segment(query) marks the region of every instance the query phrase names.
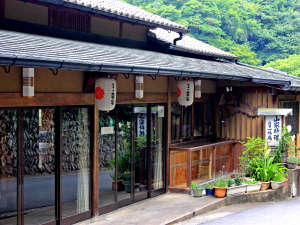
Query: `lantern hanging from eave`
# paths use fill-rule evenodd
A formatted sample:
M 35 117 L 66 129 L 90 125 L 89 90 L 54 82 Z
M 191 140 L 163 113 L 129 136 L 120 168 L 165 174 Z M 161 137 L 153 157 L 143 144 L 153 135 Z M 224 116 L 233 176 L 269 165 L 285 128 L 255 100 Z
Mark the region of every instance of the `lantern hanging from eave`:
M 135 78 L 135 97 L 138 99 L 142 99 L 144 96 L 144 77 L 141 75 L 137 75 Z
M 196 99 L 200 99 L 202 95 L 201 90 L 201 80 L 199 79 L 197 80 L 195 80 L 195 97 Z
M 193 104 L 194 98 L 194 82 L 191 80 L 180 80 L 182 81 L 177 81 L 177 93 L 178 101 L 179 105 L 185 106 L 189 106 Z
M 22 71 L 23 90 L 23 96 L 26 97 L 33 97 L 34 95 L 34 68 L 23 68 Z
M 100 78 L 96 80 L 95 85 L 95 91 L 96 105 L 98 109 L 98 110 L 105 111 L 110 111 L 114 109 L 116 104 L 116 90 L 117 92 L 116 80 L 111 78 Z

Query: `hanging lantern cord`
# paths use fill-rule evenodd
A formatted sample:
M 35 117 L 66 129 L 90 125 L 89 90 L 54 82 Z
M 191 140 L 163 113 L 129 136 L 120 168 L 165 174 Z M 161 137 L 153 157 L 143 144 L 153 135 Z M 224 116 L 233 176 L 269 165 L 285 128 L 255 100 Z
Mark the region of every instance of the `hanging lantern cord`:
M 2 66 L 3 69 L 5 73 L 10 73 L 11 69 L 11 66 Z

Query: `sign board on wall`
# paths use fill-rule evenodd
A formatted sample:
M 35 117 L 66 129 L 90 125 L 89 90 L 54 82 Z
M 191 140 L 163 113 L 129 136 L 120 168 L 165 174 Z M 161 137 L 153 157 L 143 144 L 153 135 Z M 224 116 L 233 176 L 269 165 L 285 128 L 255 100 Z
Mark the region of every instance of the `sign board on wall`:
M 274 116 L 266 116 L 265 119 L 265 136 L 268 142 L 269 146 L 278 146 L 282 129 L 282 116 L 278 115 Z

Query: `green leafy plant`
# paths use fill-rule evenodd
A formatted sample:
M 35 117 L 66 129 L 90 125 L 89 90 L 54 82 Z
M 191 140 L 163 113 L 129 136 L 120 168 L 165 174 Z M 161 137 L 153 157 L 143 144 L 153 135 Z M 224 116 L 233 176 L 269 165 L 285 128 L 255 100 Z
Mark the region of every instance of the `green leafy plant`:
M 245 184 L 251 185 L 249 184 L 258 184 L 259 182 L 260 181 L 252 180 L 248 180 L 244 182 L 246 183 Z
M 259 138 L 248 137 L 247 140 L 247 142 L 241 142 L 245 147 L 245 148 L 240 158 L 240 165 L 241 171 L 247 174 L 249 174 L 249 162 L 252 160 L 263 157 L 263 156 L 265 153 L 269 148 L 267 144 L 266 140 Z
M 278 182 L 282 182 L 285 181 L 285 178 L 284 174 L 277 174 L 279 175 L 276 174 L 272 179 L 272 181 Z
M 192 183 L 190 186 L 191 189 L 197 189 L 201 187 L 196 183 Z
M 257 180 L 265 182 L 269 182 L 274 176 L 278 176 L 281 175 L 286 176 L 287 174 L 287 170 L 284 166 L 284 163 L 274 163 L 274 156 L 270 156 L 270 151 L 267 151 L 263 157 L 261 158 L 256 158 L 250 161 L 249 164 L 249 168 L 251 168 L 251 177 L 255 178 Z
M 293 163 L 298 163 L 299 161 L 299 159 L 295 156 L 292 156 L 288 157 L 288 162 Z
M 234 182 L 236 186 L 238 186 L 242 185 L 243 181 L 241 177 L 239 176 L 238 176 L 234 178 Z
M 228 179 L 227 181 L 227 185 L 228 187 L 232 187 L 233 183 L 234 185 L 234 180 L 232 179 Z
M 275 149 L 273 154 L 274 158 L 274 162 L 278 162 L 278 163 L 283 161 L 282 156 L 283 154 L 288 152 L 288 151 L 292 146 L 292 136 L 288 131 L 287 127 L 285 126 L 283 126 L 281 136 L 280 138 L 278 147 Z
M 213 189 L 213 186 L 209 184 L 206 184 L 205 187 L 207 189 Z
M 219 178 L 214 181 L 214 186 L 220 188 L 226 188 L 227 187 L 227 183 L 223 178 Z

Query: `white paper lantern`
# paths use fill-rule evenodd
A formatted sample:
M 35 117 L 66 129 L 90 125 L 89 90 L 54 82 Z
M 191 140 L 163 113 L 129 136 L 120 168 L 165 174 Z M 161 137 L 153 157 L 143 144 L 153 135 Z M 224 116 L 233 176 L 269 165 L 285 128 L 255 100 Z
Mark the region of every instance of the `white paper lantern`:
M 201 90 L 201 80 L 199 79 L 200 80 L 196 80 L 195 83 L 195 98 L 199 99 L 199 97 L 200 99 L 202 95 Z
M 189 106 L 193 104 L 194 96 L 194 82 L 192 81 L 187 80 L 177 81 L 177 91 L 178 103 L 183 106 Z
M 135 77 L 135 97 L 138 99 L 142 99 L 144 96 L 144 77 L 140 75 L 139 75 Z
M 23 96 L 26 97 L 33 97 L 34 95 L 34 68 L 23 68 L 22 74 L 23 80 Z
M 104 111 L 110 111 L 114 109 L 116 104 L 116 92 L 117 90 L 116 81 L 115 79 L 107 78 L 100 78 L 96 80 L 95 85 L 95 91 L 96 105 L 99 110 Z

